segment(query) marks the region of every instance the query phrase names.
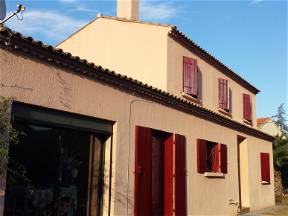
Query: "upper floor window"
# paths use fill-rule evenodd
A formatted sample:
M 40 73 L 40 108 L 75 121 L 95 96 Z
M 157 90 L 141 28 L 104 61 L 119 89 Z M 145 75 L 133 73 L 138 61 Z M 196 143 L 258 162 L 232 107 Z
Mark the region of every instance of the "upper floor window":
M 183 59 L 183 89 L 184 93 L 185 93 L 192 96 L 196 98 L 198 97 L 198 78 L 197 61 L 198 60 L 187 57 L 184 56 Z
M 219 78 L 218 82 L 219 100 L 219 108 L 224 109 L 222 110 L 230 111 L 230 99 L 229 84 L 228 80 L 220 78 Z
M 243 94 L 243 118 L 246 120 L 251 122 L 252 120 L 252 104 L 251 95 L 247 94 Z

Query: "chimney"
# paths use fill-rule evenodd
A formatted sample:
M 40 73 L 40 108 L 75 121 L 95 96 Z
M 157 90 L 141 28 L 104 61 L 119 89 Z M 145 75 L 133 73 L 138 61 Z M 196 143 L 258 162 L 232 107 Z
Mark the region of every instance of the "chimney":
M 125 18 L 131 20 L 138 20 L 139 18 L 139 0 L 117 0 L 117 16 L 121 18 Z

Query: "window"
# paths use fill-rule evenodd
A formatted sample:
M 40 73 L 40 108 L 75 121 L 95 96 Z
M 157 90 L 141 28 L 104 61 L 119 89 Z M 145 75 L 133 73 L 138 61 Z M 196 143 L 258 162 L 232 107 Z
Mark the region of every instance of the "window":
M 218 82 L 219 100 L 219 108 L 223 109 L 224 110 L 229 111 L 230 109 L 230 97 L 229 88 L 229 84 L 228 80 L 220 78 L 219 78 Z
M 252 120 L 252 106 L 251 95 L 247 94 L 243 94 L 243 118 L 246 120 L 251 122 Z
M 261 167 L 261 182 L 262 184 L 266 184 L 270 183 L 270 166 L 269 153 L 260 153 Z
M 9 145 L 9 154 L 7 178 L 5 197 L 5 215 L 61 215 L 76 215 L 80 216 L 93 215 L 103 215 L 103 205 L 109 205 L 110 180 L 110 166 L 111 162 L 110 153 L 111 146 L 112 122 L 96 119 L 55 110 L 37 107 L 15 102 L 12 106 L 12 110 L 13 128 L 20 132 L 19 141 L 18 145 Z
M 219 144 L 211 142 L 207 142 L 207 147 L 206 158 L 207 156 L 206 167 L 207 167 L 206 170 L 208 172 L 219 172 L 220 164 L 219 159 L 220 153 L 219 148 Z
M 136 140 L 135 175 L 135 210 L 134 215 L 171 215 L 175 212 L 176 215 L 186 215 L 186 151 L 185 147 L 186 143 L 185 137 L 181 135 L 169 133 L 144 127 L 136 126 Z
M 200 139 L 198 139 L 197 142 L 197 165 L 198 173 L 212 172 L 217 173 L 227 173 L 227 147 L 226 145 L 208 141 Z
M 198 94 L 198 78 L 197 61 L 198 60 L 194 59 L 187 57 L 184 56 L 183 59 L 183 92 L 196 98 L 197 98 Z

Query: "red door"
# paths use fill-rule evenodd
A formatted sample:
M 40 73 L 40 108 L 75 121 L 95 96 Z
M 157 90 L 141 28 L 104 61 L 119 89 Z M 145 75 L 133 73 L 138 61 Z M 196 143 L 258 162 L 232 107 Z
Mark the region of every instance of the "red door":
M 176 134 L 175 137 L 175 215 L 178 216 L 186 216 L 187 214 L 186 199 L 187 194 L 186 193 L 186 140 L 184 136 Z
M 173 215 L 173 211 L 178 216 L 183 216 L 187 214 L 186 205 L 186 141 L 184 136 L 171 134 L 142 127 L 136 127 L 135 166 L 135 208 L 134 212 L 136 216 L 165 215 Z
M 135 160 L 135 210 L 134 208 L 135 215 L 151 215 L 152 211 L 151 192 L 152 194 L 151 173 L 152 164 L 151 162 L 152 158 L 151 151 L 151 129 L 149 128 L 142 127 L 136 126 L 136 143 L 135 147 L 136 151 L 135 152 L 136 155 Z
M 173 142 L 174 144 L 173 134 L 171 134 L 164 142 L 164 198 L 163 215 L 168 216 L 173 215 L 173 166 L 174 162 L 173 149 Z

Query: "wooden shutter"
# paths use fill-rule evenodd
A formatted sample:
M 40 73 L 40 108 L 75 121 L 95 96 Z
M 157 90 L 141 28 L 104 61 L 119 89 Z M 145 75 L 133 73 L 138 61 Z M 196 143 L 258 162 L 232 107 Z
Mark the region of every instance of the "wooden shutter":
M 248 102 L 247 103 L 248 111 L 247 116 L 247 120 L 252 121 L 252 106 L 251 95 L 248 95 L 247 100 Z
M 186 191 L 186 140 L 184 136 L 176 134 L 175 137 L 175 215 L 178 216 L 183 216 L 187 215 L 187 211 L 186 202 L 187 202 L 186 197 L 187 196 Z
M 152 211 L 151 198 L 152 191 L 151 172 L 152 167 L 151 148 L 152 147 L 151 142 L 151 129 L 143 127 L 137 126 L 136 125 L 135 144 L 136 142 L 135 151 L 135 200 L 134 211 L 136 216 L 141 215 L 151 215 Z
M 195 96 L 199 95 L 198 94 L 198 74 L 197 65 L 197 61 L 198 60 L 183 56 L 183 89 L 184 93 Z
M 164 204 L 163 215 L 173 215 L 173 167 L 174 162 L 173 153 L 173 142 L 174 144 L 173 134 L 171 134 L 164 142 Z
M 223 144 L 220 144 L 220 158 L 221 172 L 223 173 L 227 173 L 227 146 Z
M 260 153 L 261 165 L 261 180 L 266 182 L 270 182 L 270 166 L 269 153 Z
M 212 163 L 212 171 L 215 172 L 219 172 L 220 168 L 220 144 L 216 144 L 213 149 L 212 152 L 213 150 L 212 155 L 213 156 Z
M 253 120 L 252 119 L 252 107 L 251 96 L 248 94 L 243 94 L 243 118 L 249 121 Z
M 218 80 L 219 99 L 219 106 L 220 108 L 225 110 L 229 110 L 229 84 L 228 80 L 227 80 L 220 78 Z
M 206 172 L 207 166 L 207 145 L 206 141 L 201 139 L 197 139 L 197 167 L 198 173 L 202 173 Z
M 223 79 L 219 78 L 218 80 L 218 84 L 219 98 L 218 96 L 219 100 L 219 107 L 223 109 Z

